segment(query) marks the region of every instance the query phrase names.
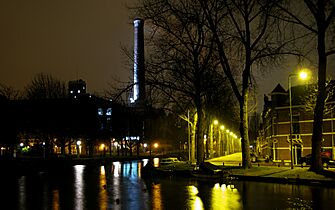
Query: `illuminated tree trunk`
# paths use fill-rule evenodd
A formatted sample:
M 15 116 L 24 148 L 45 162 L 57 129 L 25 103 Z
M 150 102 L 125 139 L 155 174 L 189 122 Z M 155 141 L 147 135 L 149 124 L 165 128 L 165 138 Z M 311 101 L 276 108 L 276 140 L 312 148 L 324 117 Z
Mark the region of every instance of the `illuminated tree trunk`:
M 205 157 L 204 156 L 204 141 L 203 136 L 204 138 L 203 129 L 203 122 L 204 116 L 201 101 L 200 97 L 197 101 L 196 99 L 196 107 L 198 115 L 198 119 L 196 125 L 196 132 L 195 136 L 196 142 L 196 148 L 197 154 L 196 152 L 197 158 L 196 156 L 198 165 L 203 162 L 204 162 Z

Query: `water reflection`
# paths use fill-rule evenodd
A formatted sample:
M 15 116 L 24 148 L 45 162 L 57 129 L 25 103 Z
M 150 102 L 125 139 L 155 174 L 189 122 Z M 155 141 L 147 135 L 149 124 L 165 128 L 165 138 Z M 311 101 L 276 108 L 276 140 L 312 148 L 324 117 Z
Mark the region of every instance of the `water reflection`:
M 54 190 L 52 193 L 52 208 L 53 210 L 57 210 L 60 209 L 59 200 L 59 192 L 58 190 Z
M 153 184 L 151 189 L 152 191 L 151 196 L 152 194 L 152 203 L 153 209 L 155 209 L 159 210 L 163 209 L 162 206 L 161 189 L 161 185 L 159 184 Z
M 202 201 L 197 195 L 199 191 L 198 190 L 195 186 L 191 185 L 193 186 L 187 186 L 186 191 L 187 189 L 188 197 L 188 203 L 187 205 L 191 208 L 189 209 L 196 210 L 200 210 L 204 209 Z
M 78 209 L 79 210 L 83 209 L 84 205 L 84 187 L 85 187 L 83 178 L 83 174 L 85 166 L 83 165 L 78 165 L 74 166 L 74 184 L 75 194 L 74 205 L 74 209 Z
M 108 204 L 107 194 L 106 187 L 107 189 L 106 181 L 106 177 L 105 166 L 101 166 L 100 169 L 100 175 L 99 180 L 100 178 L 100 183 L 99 200 L 99 205 L 101 209 L 107 209 L 107 202 Z
M 101 166 L 79 165 L 68 168 L 57 169 L 43 173 L 33 174 L 18 177 L 12 176 L 0 179 L 3 183 L 1 190 L 0 203 L 0 209 L 121 209 L 143 210 L 148 209 L 160 210 L 165 209 L 188 209 L 192 210 L 213 209 L 255 209 L 259 210 L 266 209 L 333 209 L 334 205 L 335 189 L 318 187 L 251 182 L 228 181 L 222 183 L 194 180 L 185 178 L 171 177 L 160 178 L 156 177 L 148 178 L 141 178 L 141 169 L 145 163 L 134 161 L 132 162 L 115 162 Z
M 212 189 L 212 201 L 213 207 L 211 208 L 216 209 L 242 209 L 241 198 L 239 191 L 233 186 L 235 185 L 230 185 L 222 184 L 221 186 L 217 183 Z
M 24 208 L 26 205 L 26 178 L 27 177 L 23 176 L 18 179 L 18 191 L 19 201 L 19 205 L 20 209 L 24 209 Z

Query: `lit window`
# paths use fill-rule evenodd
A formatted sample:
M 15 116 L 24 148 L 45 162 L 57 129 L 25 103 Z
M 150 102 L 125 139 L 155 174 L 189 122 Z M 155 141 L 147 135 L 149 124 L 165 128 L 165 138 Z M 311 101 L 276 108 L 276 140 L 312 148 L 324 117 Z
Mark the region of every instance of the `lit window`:
M 108 108 L 106 112 L 106 115 L 111 116 L 112 114 L 112 108 Z
M 73 93 L 73 90 L 71 90 L 70 93 Z
M 80 93 L 80 90 L 78 90 L 78 93 Z
M 101 116 L 103 115 L 103 109 L 102 108 L 98 108 L 98 115 Z
M 85 87 L 82 88 L 85 89 Z

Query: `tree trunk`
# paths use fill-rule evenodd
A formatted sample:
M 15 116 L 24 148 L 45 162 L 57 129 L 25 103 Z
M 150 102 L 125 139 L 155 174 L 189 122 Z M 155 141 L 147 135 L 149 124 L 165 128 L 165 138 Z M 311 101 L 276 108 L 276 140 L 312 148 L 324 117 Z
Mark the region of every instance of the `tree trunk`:
M 191 163 L 194 163 L 196 159 L 196 131 L 197 129 L 196 128 L 198 119 L 198 115 L 199 114 L 195 113 L 192 127 L 191 134 Z
M 68 154 L 70 157 L 72 153 L 71 149 L 73 148 L 71 148 L 72 142 L 72 138 L 70 138 L 68 144 Z
M 197 149 L 197 163 L 198 165 L 203 162 L 204 162 L 204 152 L 203 129 L 203 112 L 201 104 L 198 103 L 197 106 L 198 119 L 197 121 L 196 128 L 196 132 L 195 136 L 197 144 L 196 151 Z
M 65 149 L 66 145 L 65 144 L 66 138 L 62 137 L 60 137 L 61 145 L 61 154 L 64 155 L 65 155 Z
M 243 168 L 251 168 L 250 153 L 250 148 L 248 132 L 248 89 L 244 89 L 243 91 L 242 100 L 240 103 L 240 130 L 241 138 L 242 160 L 242 164 Z
M 315 109 L 314 110 L 313 132 L 312 137 L 312 160 L 310 170 L 315 172 L 323 170 L 323 167 L 321 157 L 322 136 L 323 116 L 325 102 L 326 94 L 326 90 L 325 85 L 326 81 L 326 77 L 327 59 L 325 47 L 325 27 L 324 14 L 319 14 L 318 26 L 318 68 L 319 66 L 318 73 L 318 91 Z

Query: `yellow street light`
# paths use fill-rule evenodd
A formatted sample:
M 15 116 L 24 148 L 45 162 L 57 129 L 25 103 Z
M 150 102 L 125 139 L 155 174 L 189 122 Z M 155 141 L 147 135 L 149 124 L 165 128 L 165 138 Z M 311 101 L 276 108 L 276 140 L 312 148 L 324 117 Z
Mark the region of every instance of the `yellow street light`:
M 220 128 L 220 130 L 224 130 L 225 126 L 224 128 L 224 125 L 221 125 Z
M 215 120 L 213 121 L 214 125 L 218 125 L 218 120 Z
M 158 143 L 154 143 L 154 148 L 158 148 L 159 144 L 158 146 Z
M 306 80 L 308 76 L 307 72 L 303 71 L 299 73 L 299 78 L 303 80 Z

